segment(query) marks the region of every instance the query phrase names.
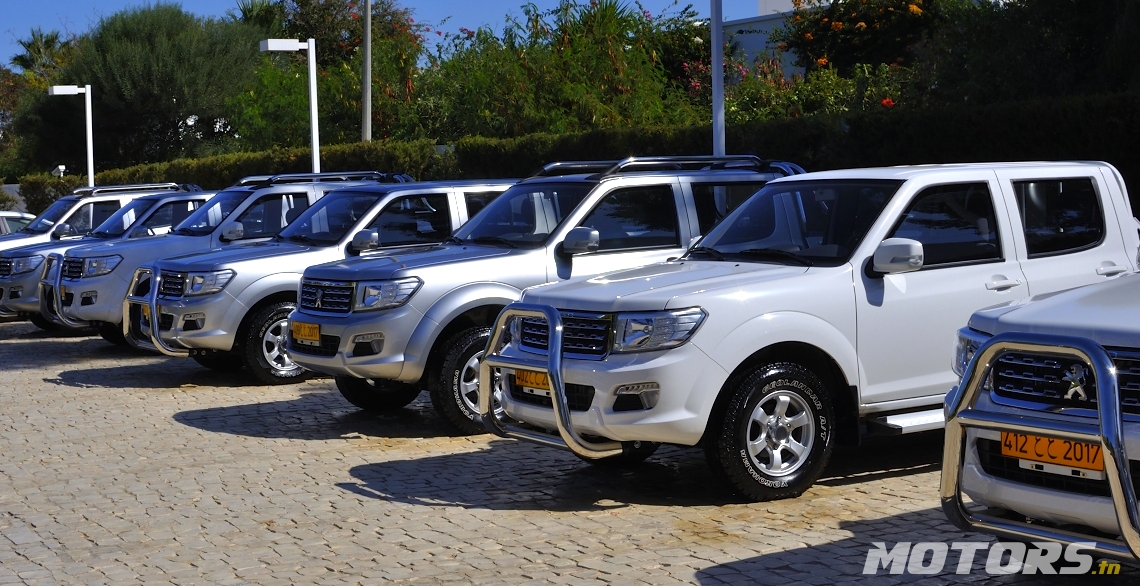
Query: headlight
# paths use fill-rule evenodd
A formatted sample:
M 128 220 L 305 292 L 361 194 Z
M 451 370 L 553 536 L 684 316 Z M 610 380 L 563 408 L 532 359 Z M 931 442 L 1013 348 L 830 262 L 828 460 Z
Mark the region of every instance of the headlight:
M 13 258 L 12 261 L 11 274 L 15 275 L 29 272 L 34 270 L 41 265 L 44 259 L 43 255 L 32 255 L 34 256 L 17 257 Z
M 84 277 L 90 277 L 99 276 L 107 274 L 113 271 L 122 260 L 121 256 L 115 255 L 109 256 L 85 258 L 84 271 Z
M 972 330 L 959 330 L 952 368 L 960 380 L 963 376 L 966 368 L 973 358 L 977 350 L 986 340 L 988 336 Z
M 369 282 L 361 282 L 357 284 L 355 294 L 354 311 L 362 311 L 384 309 L 397 307 L 406 303 L 422 284 L 421 279 L 414 277 L 401 279 Z
M 619 313 L 616 318 L 616 332 L 612 352 L 630 352 L 656 350 L 676 347 L 685 343 L 693 334 L 707 315 L 701 308 L 688 308 L 678 310 L 654 312 Z
M 235 274 L 233 270 L 228 270 L 194 273 L 188 273 L 186 277 L 186 284 L 185 295 L 205 295 L 220 292 L 231 281 Z

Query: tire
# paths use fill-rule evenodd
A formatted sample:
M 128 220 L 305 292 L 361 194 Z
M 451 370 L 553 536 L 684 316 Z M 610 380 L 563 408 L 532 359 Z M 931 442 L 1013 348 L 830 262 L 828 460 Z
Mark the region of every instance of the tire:
M 725 478 L 739 494 L 757 501 L 768 501 L 799 496 L 814 483 L 825 467 L 833 446 L 833 416 L 830 395 L 820 379 L 810 371 L 794 363 L 774 363 L 754 368 L 731 379 L 726 390 L 730 395 L 721 420 L 719 431 L 706 446 L 706 458 L 715 475 Z
M 244 366 L 244 358 L 240 353 L 228 352 L 213 352 L 205 354 L 196 354 L 190 357 L 201 366 L 213 370 L 221 372 L 231 373 L 240 371 Z
M 363 379 L 347 376 L 335 376 L 335 383 L 342 396 L 351 404 L 367 412 L 387 412 L 401 409 L 409 404 L 417 398 L 421 391 L 418 385 L 414 385 L 385 380 Z
M 483 355 L 490 333 L 490 327 L 474 327 L 456 334 L 446 342 L 443 348 L 443 358 L 435 375 L 431 377 L 429 387 L 432 403 L 437 412 L 443 419 L 462 432 L 468 434 L 488 433 L 478 413 L 478 383 L 479 361 Z M 496 393 L 502 392 L 497 388 Z
M 62 328 L 41 315 L 37 313 L 32 315 L 29 319 L 31 323 L 41 330 L 51 332 L 58 331 Z
M 126 346 L 127 342 L 122 329 L 122 324 L 112 324 L 108 322 L 102 322 L 96 327 L 100 337 L 109 343 L 119 346 Z
M 582 460 L 600 468 L 608 468 L 621 469 L 633 467 L 643 462 L 658 450 L 661 444 L 653 442 L 622 442 L 623 454 L 597 459 L 586 458 L 574 453 Z
M 256 378 L 263 383 L 270 385 L 277 385 L 301 382 L 311 377 L 312 373 L 292 361 L 287 350 L 287 341 L 288 315 L 296 308 L 293 302 L 281 302 L 269 306 L 261 310 L 251 321 L 242 349 L 245 364 Z

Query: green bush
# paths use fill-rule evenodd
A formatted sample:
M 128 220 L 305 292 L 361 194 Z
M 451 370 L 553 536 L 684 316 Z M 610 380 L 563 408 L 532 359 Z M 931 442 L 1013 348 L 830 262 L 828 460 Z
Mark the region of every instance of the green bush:
M 27 212 L 38 215 L 58 199 L 70 193 L 76 188 L 84 184 L 84 177 L 79 175 L 65 175 L 59 178 L 46 174 L 38 174 L 19 177 L 19 193 L 24 200 Z

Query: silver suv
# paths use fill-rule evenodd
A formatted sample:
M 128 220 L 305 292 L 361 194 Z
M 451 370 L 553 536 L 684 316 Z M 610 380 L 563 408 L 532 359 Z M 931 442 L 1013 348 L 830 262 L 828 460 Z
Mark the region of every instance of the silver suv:
M 411 182 L 408 176 L 374 172 L 347 172 L 246 178 L 234 186 L 221 191 L 166 235 L 82 246 L 68 250 L 65 256 L 49 255 L 41 284 L 41 315 L 55 322 L 70 327 L 96 326 L 107 331 L 122 330 L 122 304 L 128 290 L 128 282 L 137 267 L 161 258 L 236 246 L 240 243 L 271 238 L 327 192 L 349 186 L 390 182 Z
M 797 165 L 763 161 L 753 156 L 632 158 L 620 161 L 547 165 L 542 175 L 524 180 L 495 200 L 443 245 L 373 258 L 354 259 L 307 268 L 301 283 L 299 308 L 290 317 L 290 348 L 294 361 L 309 369 L 335 375 L 337 387 L 350 403 L 367 410 L 398 409 L 412 402 L 426 383 L 437 411 L 453 425 L 469 433 L 485 431 L 478 418 L 478 367 L 492 322 L 503 307 L 519 298 L 524 287 L 652 263 L 682 254 L 688 244 L 771 179 L 802 172 Z
M 287 317 L 295 308 L 301 273 L 308 266 L 396 248 L 436 244 L 448 237 L 470 217 L 516 181 L 501 181 L 430 182 L 346 188 L 325 196 L 269 241 L 236 246 L 212 252 L 165 259 L 137 269 L 132 284 L 159 275 L 147 294 L 128 297 L 123 308 L 127 339 L 132 345 L 172 356 L 190 356 L 201 365 L 222 371 L 247 367 L 262 383 L 279 384 L 304 380 L 310 372 L 293 362 L 285 345 Z M 160 315 L 158 332 L 143 316 Z
M 86 237 L 78 239 L 67 239 L 20 247 L 0 252 L 0 317 L 19 316 L 29 318 L 40 328 L 53 329 L 56 325 L 44 319 L 40 313 L 39 283 L 42 275 L 41 265 L 50 254 L 62 255 L 72 248 L 89 244 L 131 239 L 167 233 L 212 196 L 214 192 L 189 192 L 168 191 L 151 195 L 144 195 L 128 203 L 113 214 Z M 122 337 L 116 330 L 100 329 L 104 337 Z

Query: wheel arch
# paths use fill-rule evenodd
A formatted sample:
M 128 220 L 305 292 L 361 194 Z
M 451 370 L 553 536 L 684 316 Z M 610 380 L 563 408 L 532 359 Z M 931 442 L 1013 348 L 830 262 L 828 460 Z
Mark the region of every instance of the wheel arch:
M 284 302 L 297 303 L 297 297 L 296 288 L 289 290 L 277 290 L 264 295 L 264 296 L 246 310 L 244 315 L 236 332 L 233 346 L 230 350 L 236 350 L 241 347 L 244 343 L 252 324 L 254 317 L 260 313 L 265 308 L 275 304 Z

